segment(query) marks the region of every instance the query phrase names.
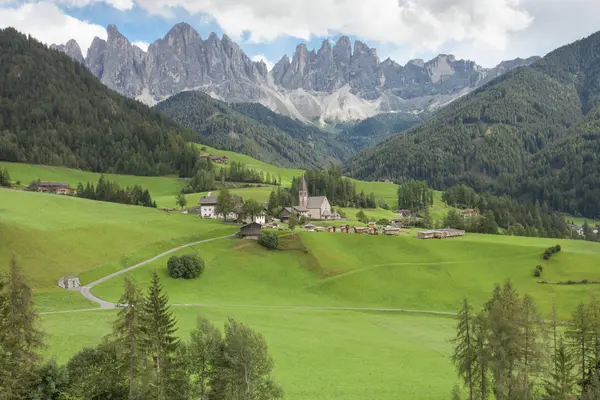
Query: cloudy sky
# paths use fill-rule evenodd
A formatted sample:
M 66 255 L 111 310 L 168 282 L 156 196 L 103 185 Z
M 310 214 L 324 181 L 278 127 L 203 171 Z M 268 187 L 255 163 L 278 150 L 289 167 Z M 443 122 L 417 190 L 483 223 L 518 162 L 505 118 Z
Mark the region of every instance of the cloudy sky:
M 359 39 L 376 48 L 381 59 L 389 57 L 402 64 L 413 58 L 429 59 L 440 53 L 453 53 L 459 58 L 471 59 L 486 67 L 493 66 L 503 60 L 534 55 L 543 55 L 555 48 L 586 36 L 600 29 L 600 0 L 58 0 L 30 1 L 0 0 L 0 27 L 12 26 L 48 44 L 65 42 L 74 37 L 81 46 L 84 54 L 95 36 L 106 38 L 106 26 L 113 22 L 123 34 L 142 48 L 162 36 L 177 22 L 187 21 L 205 38 L 212 32 L 225 33 L 237 41 L 249 56 L 274 63 L 284 54 L 291 55 L 299 41 L 308 42 L 309 48 L 318 48 L 324 39 L 335 40 L 341 35 L 348 35 L 354 40 Z

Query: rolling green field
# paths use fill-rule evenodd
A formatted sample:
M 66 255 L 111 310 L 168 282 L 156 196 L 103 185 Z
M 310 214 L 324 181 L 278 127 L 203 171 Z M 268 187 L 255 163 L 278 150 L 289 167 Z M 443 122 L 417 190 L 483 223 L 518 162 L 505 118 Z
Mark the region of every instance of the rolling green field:
M 176 213 L 167 213 L 154 209 L 93 201 L 72 197 L 5 189 L 0 189 L 0 271 L 5 270 L 12 255 L 22 265 L 38 295 L 38 303 L 42 310 L 63 309 L 62 301 L 68 301 L 70 307 L 90 307 L 77 293 L 64 294 L 57 286 L 58 278 L 67 275 L 79 274 L 84 283 L 88 277 L 93 277 L 95 269 L 115 270 L 150 257 L 177 245 L 207 238 L 221 236 L 235 232 L 236 228 L 213 221 L 200 221 L 197 216 L 187 216 Z

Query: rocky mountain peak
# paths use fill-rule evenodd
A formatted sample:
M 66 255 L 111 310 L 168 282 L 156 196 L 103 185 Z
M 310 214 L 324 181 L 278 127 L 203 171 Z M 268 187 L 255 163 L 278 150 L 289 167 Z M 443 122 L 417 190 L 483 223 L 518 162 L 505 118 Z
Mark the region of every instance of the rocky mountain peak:
M 199 33 L 190 25 L 186 23 L 182 22 L 177 24 L 164 36 L 164 40 L 168 41 L 171 44 L 176 42 L 181 41 L 186 44 L 195 41 L 201 40 Z
M 85 62 L 80 46 L 74 39 L 70 39 L 65 45 L 58 45 L 54 44 L 50 47 L 64 53 L 73 59 L 83 64 Z

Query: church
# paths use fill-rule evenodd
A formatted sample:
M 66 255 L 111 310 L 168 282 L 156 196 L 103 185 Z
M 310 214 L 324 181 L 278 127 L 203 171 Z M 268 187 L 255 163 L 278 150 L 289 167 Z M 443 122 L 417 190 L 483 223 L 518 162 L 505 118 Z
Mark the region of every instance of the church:
M 299 190 L 299 206 L 287 207 L 283 209 L 280 215 L 282 220 L 288 220 L 293 211 L 299 216 L 306 216 L 313 220 L 324 220 L 339 219 L 340 217 L 338 213 L 332 212 L 331 206 L 326 196 L 309 196 L 307 185 L 304 176 L 302 178 Z

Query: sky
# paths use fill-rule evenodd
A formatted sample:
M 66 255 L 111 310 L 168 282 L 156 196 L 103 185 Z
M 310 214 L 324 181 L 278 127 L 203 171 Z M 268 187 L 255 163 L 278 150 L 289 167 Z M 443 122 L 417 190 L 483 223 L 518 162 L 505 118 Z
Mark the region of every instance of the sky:
M 587 36 L 600 30 L 600 0 L 42 0 L 0 0 L 0 28 L 11 26 L 48 44 L 62 44 L 73 38 L 81 45 L 84 56 L 94 37 L 106 38 L 106 25 L 113 24 L 133 43 L 145 50 L 149 44 L 165 35 L 172 26 L 179 22 L 189 22 L 205 39 L 212 32 L 229 35 L 252 59 L 265 61 L 270 67 L 285 54 L 291 57 L 297 45 L 303 41 L 310 48 L 319 48 L 323 40 L 335 41 L 343 34 L 354 40 L 360 40 L 377 49 L 380 60 L 389 57 L 402 65 L 414 58 L 431 59 L 440 53 L 453 54 L 458 58 L 472 60 L 485 67 L 492 67 L 504 60 L 545 54 L 556 48 Z

